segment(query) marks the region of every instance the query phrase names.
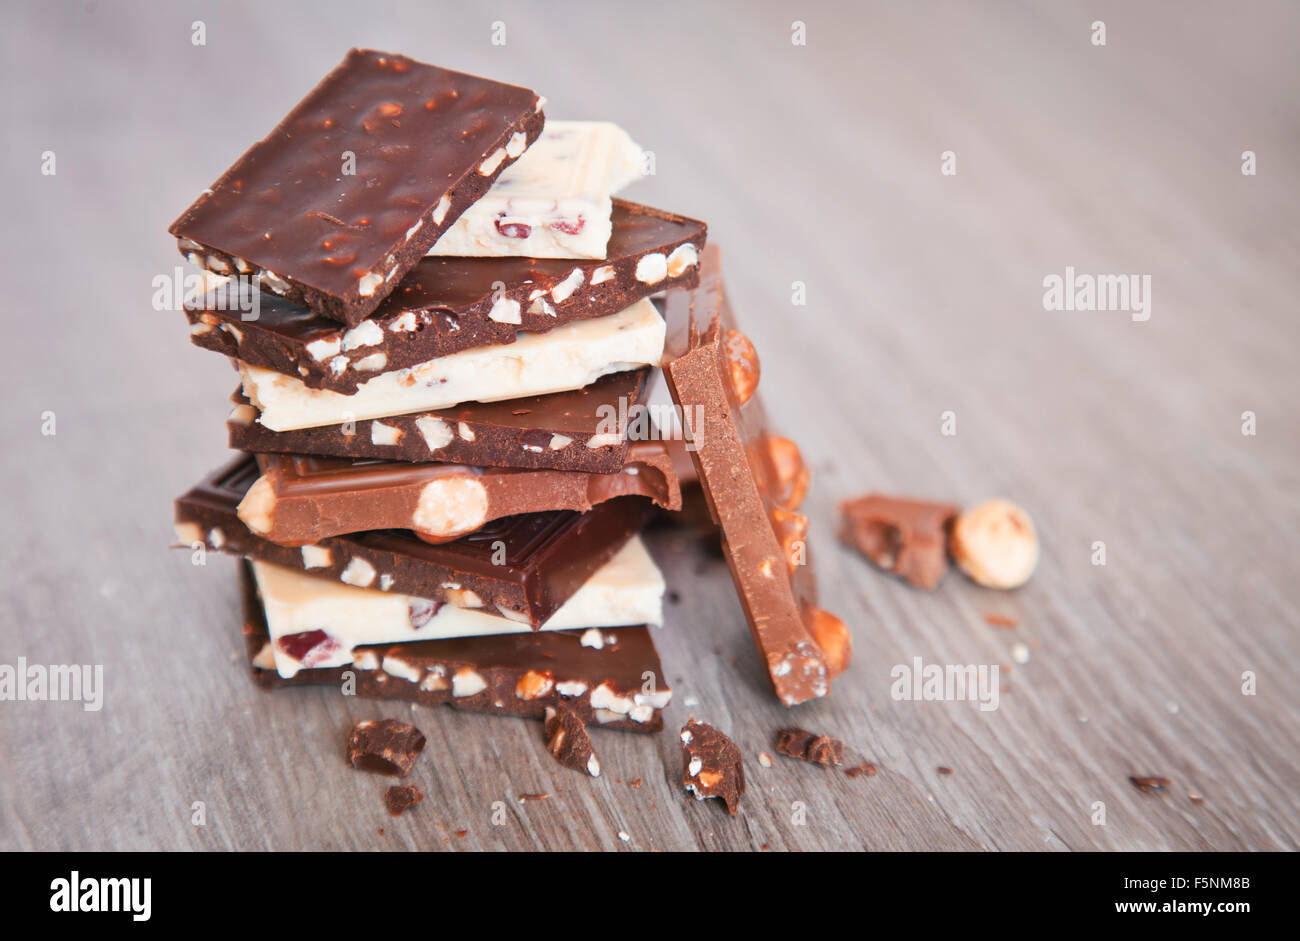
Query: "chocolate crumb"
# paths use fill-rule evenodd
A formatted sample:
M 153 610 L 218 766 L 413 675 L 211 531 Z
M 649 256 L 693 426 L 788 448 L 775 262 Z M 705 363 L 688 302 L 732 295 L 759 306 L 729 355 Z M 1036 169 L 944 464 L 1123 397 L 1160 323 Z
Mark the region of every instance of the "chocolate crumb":
M 993 626 L 1005 628 L 1015 628 L 1019 625 L 1015 619 L 1008 616 L 997 614 L 985 614 L 985 621 L 989 624 Z
M 1190 792 L 1188 795 L 1189 799 L 1195 804 L 1199 805 L 1204 804 L 1205 798 L 1200 794 L 1196 792 Z
M 643 779 L 639 777 L 629 781 L 628 784 L 631 787 L 636 788 L 641 788 L 643 781 Z
M 389 814 L 394 817 L 400 816 L 406 810 L 423 800 L 423 794 L 418 788 L 412 785 L 396 785 L 388 788 L 385 793 L 385 801 Z
M 406 774 L 425 745 L 425 735 L 411 723 L 391 719 L 358 721 L 352 728 L 345 753 L 348 760 L 354 768 L 396 776 Z
M 775 749 L 785 756 L 820 764 L 825 767 L 842 764 L 844 748 L 843 741 L 796 728 L 778 730 Z
M 461 830 L 454 831 L 455 836 L 459 838 L 463 838 L 467 835 L 469 831 L 463 829 Z
M 533 801 L 548 799 L 551 795 L 548 793 L 522 793 L 519 798 L 520 802 Z
M 951 767 L 944 766 L 940 766 L 936 769 L 939 774 L 944 775 L 950 775 L 954 773 Z
M 873 763 L 869 762 L 863 762 L 862 764 L 852 767 L 844 769 L 844 773 L 849 777 L 854 778 L 861 775 L 872 776 L 876 775 L 877 769 Z
M 546 706 L 543 730 L 547 749 L 561 764 L 596 777 L 600 775 L 601 767 L 592 747 L 585 725 L 579 715 L 566 705 Z
M 722 799 L 730 816 L 738 814 L 740 799 L 745 790 L 743 762 L 739 748 L 721 732 L 705 723 L 692 719 L 682 729 L 680 734 L 682 753 L 682 783 L 684 788 L 694 794 L 698 800 L 715 797 Z
M 1160 776 L 1149 776 L 1145 777 L 1133 776 L 1129 776 L 1130 783 L 1141 792 L 1148 793 L 1157 790 L 1163 789 L 1170 786 L 1170 779 Z

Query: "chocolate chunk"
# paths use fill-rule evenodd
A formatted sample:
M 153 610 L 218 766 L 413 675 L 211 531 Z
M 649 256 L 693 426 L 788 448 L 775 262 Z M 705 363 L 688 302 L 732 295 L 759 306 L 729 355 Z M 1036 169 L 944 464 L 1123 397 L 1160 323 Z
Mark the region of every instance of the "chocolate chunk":
M 423 258 L 361 327 L 351 332 L 332 319 L 270 294 L 260 295 L 257 319 L 245 320 L 238 284 L 220 284 L 186 304 L 185 313 L 191 325 L 191 341 L 201 347 L 298 378 L 309 388 L 328 389 L 346 394 L 383 372 L 407 368 L 474 347 L 514 343 L 519 331 L 544 332 L 571 322 L 611 315 L 664 288 L 693 286 L 698 278 L 698 264 L 685 267 L 653 284 L 635 277 L 641 258 L 672 252 L 677 247 L 690 244 L 702 252 L 706 236 L 705 223 L 616 199 L 608 258 L 597 260 L 510 258 Z M 378 372 L 356 368 L 357 362 L 383 356 L 384 368 Z M 501 317 L 499 303 L 508 307 L 515 316 Z M 575 288 L 575 270 L 583 277 Z
M 407 774 L 425 745 L 425 737 L 421 731 L 410 723 L 393 719 L 361 720 L 355 723 L 350 734 L 345 756 L 354 768 L 395 776 Z
M 529 90 L 416 62 L 403 56 L 355 49 L 264 138 L 258 141 L 169 228 L 181 250 L 192 262 L 220 274 L 260 274 L 262 286 L 329 318 L 353 326 L 372 313 L 437 239 L 541 133 L 544 122 L 539 96 Z
M 619 498 L 602 502 L 586 514 L 564 511 L 524 514 L 490 522 L 475 533 L 435 546 L 400 530 L 381 530 L 324 539 L 312 547 L 295 548 L 280 546 L 249 531 L 235 510 L 259 475 L 256 461 L 244 454 L 212 474 L 176 501 L 175 514 L 179 543 L 204 542 L 210 548 L 336 579 L 358 587 L 375 588 L 465 607 L 480 607 L 537 627 L 544 623 L 574 592 L 644 526 L 652 505 L 641 498 Z
M 385 804 L 391 816 L 395 817 L 399 816 L 406 810 L 423 800 L 423 795 L 419 788 L 413 785 L 396 785 L 388 788 L 385 793 Z
M 584 512 L 605 501 L 626 496 L 646 497 L 668 511 L 681 508 L 681 495 L 671 458 L 661 441 L 637 441 L 629 450 L 628 461 L 618 474 L 596 474 L 569 471 L 484 468 L 462 464 L 359 461 L 303 455 L 256 455 L 262 474 L 239 505 L 237 514 L 251 530 L 279 545 L 300 546 L 316 543 L 327 537 L 379 529 L 409 529 L 426 542 L 446 543 L 481 529 L 486 523 L 520 514 L 564 510 Z
M 618 643 L 597 649 L 582 644 L 583 631 L 548 631 L 480 636 L 410 643 L 368 645 L 354 648 L 354 662 L 346 667 L 301 669 L 291 678 L 281 677 L 275 667 L 263 609 L 248 564 L 240 565 L 245 645 L 255 683 L 268 688 L 320 684 L 339 688 L 347 677 L 359 697 L 410 701 L 432 706 L 444 704 L 469 711 L 544 720 L 546 708 L 563 704 L 589 726 L 653 734 L 663 729 L 662 712 L 672 697 L 648 626 L 617 627 Z M 648 692 L 645 688 L 645 674 L 655 677 L 658 685 Z
M 777 751 L 789 757 L 820 764 L 826 767 L 843 764 L 844 746 L 842 741 L 797 728 L 786 728 L 778 731 L 775 746 Z
M 664 371 L 673 399 L 693 424 L 693 458 L 712 517 L 718 521 L 728 561 L 752 635 L 779 700 L 788 706 L 829 694 L 832 678 L 844 669 L 851 658 L 851 638 L 842 620 L 819 608 L 806 545 L 808 519 L 797 511 L 807 489 L 809 473 L 794 441 L 770 433 L 756 390 L 760 371 L 757 355 L 746 337 L 736 329 L 722 287 L 717 246 L 706 247 L 697 290 L 669 292 L 666 317 L 668 324 Z
M 745 790 L 744 768 L 740 750 L 730 739 L 713 727 L 692 718 L 681 731 L 682 753 L 682 781 L 684 789 L 695 794 L 697 800 L 716 797 L 722 799 L 730 815 L 738 815 L 740 799 Z
M 566 705 L 560 704 L 553 707 L 547 707 L 545 712 L 544 733 L 548 750 L 562 765 L 582 771 L 596 778 L 600 775 L 600 764 L 592 748 L 585 725 L 580 717 Z
M 236 450 L 411 461 L 435 461 L 487 466 L 614 473 L 623 468 L 630 444 L 626 425 L 609 430 L 609 415 L 642 413 L 648 369 L 606 375 L 583 389 L 490 403 L 466 403 L 449 409 L 392 416 L 377 420 L 276 432 L 256 421 L 257 412 L 240 391 L 231 397 L 234 405 L 227 422 L 230 447 Z M 525 416 L 514 415 L 523 403 L 529 407 Z M 430 428 L 442 434 L 425 435 Z
M 858 550 L 877 566 L 903 578 L 916 587 L 933 590 L 947 570 L 946 532 L 959 510 L 955 506 L 899 498 L 876 494 L 869 494 L 840 504 L 841 524 L 839 536 L 843 543 Z

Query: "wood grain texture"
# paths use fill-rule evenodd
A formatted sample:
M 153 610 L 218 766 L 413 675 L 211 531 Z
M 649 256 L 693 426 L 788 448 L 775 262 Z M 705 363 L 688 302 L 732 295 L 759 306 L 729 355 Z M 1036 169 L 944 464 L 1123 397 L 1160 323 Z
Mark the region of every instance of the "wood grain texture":
M 3 43 L 6 190 L 3 431 L 0 662 L 103 663 L 106 707 L 92 714 L 71 703 L 0 703 L 0 849 L 1294 849 L 1300 841 L 1297 562 L 1300 551 L 1300 378 L 1297 328 L 1300 137 L 1295 5 L 1258 3 L 509 4 L 479 14 L 455 5 L 375 3 L 29 4 L 11 9 Z M 787 712 L 769 695 L 724 566 L 685 532 L 658 531 L 649 542 L 676 595 L 659 646 L 676 694 L 663 737 L 594 734 L 605 775 L 592 782 L 555 764 L 535 724 L 421 708 L 413 716 L 430 741 L 412 777 L 427 799 L 398 821 L 383 813 L 384 780 L 347 769 L 341 751 L 353 718 L 410 715 L 407 705 L 349 700 L 325 690 L 257 691 L 240 664 L 234 561 L 169 552 L 171 499 L 223 458 L 228 365 L 188 344 L 182 316 L 150 309 L 151 278 L 181 262 L 165 229 L 171 219 L 355 43 L 536 87 L 553 117 L 616 119 L 656 155 L 657 174 L 627 195 L 706 220 L 725 251 L 732 306 L 763 357 L 763 393 L 775 427 L 797 438 L 816 470 L 808 511 L 825 606 L 851 623 L 857 658 L 829 700 Z M 1039 572 L 1024 590 L 996 594 L 951 573 L 935 593 L 919 593 L 879 574 L 834 540 L 836 502 L 873 488 L 965 503 L 1005 494 L 1030 509 L 1044 542 Z M 730 733 L 747 756 L 751 788 L 739 819 L 682 796 L 676 731 L 691 713 Z M 1033 655 L 1010 672 L 998 710 L 891 699 L 889 668 L 910 661 L 1008 664 L 1018 639 Z M 1041 279 L 1065 270 L 1152 275 L 1152 317 L 1043 310 Z M 857 780 L 779 757 L 769 770 L 755 760 L 787 722 L 840 736 L 882 770 Z M 1138 794 L 1128 774 L 1169 776 L 1166 794 Z M 1241 175 L 1241 151 L 1257 152 L 1258 176 Z M 807 46 L 790 44 L 792 20 L 807 22 Z M 1107 46 L 1090 44 L 1091 21 L 1106 21 Z M 207 46 L 190 45 L 194 19 L 206 21 Z M 1242 696 L 1242 671 L 1257 673 L 1258 695 Z M 492 19 L 506 23 L 506 46 L 490 44 Z M 1014 631 L 986 624 L 990 612 L 1016 618 Z M 207 826 L 190 825 L 192 802 L 206 803 Z M 791 282 L 805 282 L 808 305 L 791 305 Z M 44 150 L 56 152 L 57 175 L 39 174 Z M 1241 434 L 1242 412 L 1257 414 L 1258 434 Z M 939 433 L 946 410 L 957 413 L 957 435 Z M 1106 542 L 1107 565 L 1091 565 L 1093 542 Z M 946 150 L 957 154 L 957 175 L 939 173 Z M 43 412 L 56 413 L 57 435 L 41 435 Z

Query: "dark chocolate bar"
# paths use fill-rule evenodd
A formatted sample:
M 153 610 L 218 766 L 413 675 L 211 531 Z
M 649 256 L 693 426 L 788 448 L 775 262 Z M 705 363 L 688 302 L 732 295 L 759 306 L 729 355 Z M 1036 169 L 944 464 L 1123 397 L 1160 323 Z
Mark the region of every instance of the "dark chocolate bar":
M 466 710 L 544 720 L 547 707 L 566 706 L 589 726 L 652 733 L 662 730 L 662 712 L 672 697 L 648 626 L 619 627 L 615 643 L 596 648 L 582 645 L 583 631 L 556 631 L 425 641 L 401 645 L 375 645 L 356 648 L 356 662 L 344 668 L 304 669 L 286 680 L 276 672 L 264 615 L 248 565 L 240 564 L 240 580 L 244 613 L 244 640 L 254 680 L 262 686 L 333 685 L 341 688 L 350 678 L 357 695 L 370 698 L 407 700 L 427 705 L 445 704 Z
M 700 286 L 695 290 L 669 292 L 667 303 L 668 334 L 664 370 L 672 396 L 685 416 L 698 416 L 704 427 L 691 427 L 695 448 L 691 452 L 707 502 L 722 531 L 724 550 L 754 638 L 780 702 L 788 706 L 829 694 L 832 677 L 848 665 L 852 642 L 843 621 L 819 608 L 806 545 L 807 518 L 796 511 L 807 489 L 808 471 L 793 441 L 771 434 L 756 393 L 760 372 L 757 355 L 748 339 L 736 329 L 722 287 L 717 249 L 711 245 L 702 261 Z
M 226 553 L 254 558 L 356 586 L 396 592 L 468 608 L 483 608 L 537 628 L 644 526 L 653 504 L 640 497 L 623 497 L 603 502 L 587 513 L 560 511 L 519 515 L 491 522 L 478 531 L 453 542 L 433 546 L 402 530 L 384 530 L 328 538 L 302 549 L 279 546 L 251 532 L 237 516 L 237 506 L 259 474 L 255 460 L 243 454 L 175 501 L 177 539 L 186 546 L 198 541 Z
M 354 326 L 374 311 L 445 230 L 490 187 L 495 178 L 539 136 L 544 123 L 541 99 L 530 90 L 420 63 L 400 55 L 354 49 L 266 137 L 256 143 L 170 226 L 182 253 L 194 263 L 222 275 L 259 275 L 262 287 L 339 322 Z
M 287 300 L 263 294 L 256 319 L 246 320 L 236 299 L 237 284 L 223 284 L 185 304 L 194 344 L 298 378 L 309 387 L 351 393 L 380 372 L 354 368 L 358 361 L 384 357 L 384 371 L 402 369 L 469 348 L 512 343 L 518 331 L 543 332 L 567 323 L 617 313 L 642 298 L 666 288 L 694 286 L 698 276 L 698 254 L 705 246 L 706 224 L 616 199 L 607 259 L 601 260 L 448 257 L 426 258 L 419 262 L 370 318 L 350 329 Z M 662 279 L 642 266 L 645 259 L 664 261 Z
M 448 409 L 280 432 L 272 431 L 257 421 L 257 411 L 238 390 L 232 397 L 234 406 L 227 421 L 229 446 L 237 450 L 410 461 L 441 461 L 485 466 L 614 473 L 625 465 L 629 448 L 628 428 L 633 414 L 642 414 L 648 368 L 604 376 L 582 389 L 487 403 L 466 403 Z
M 443 543 L 458 539 L 504 517 L 557 510 L 587 511 L 597 504 L 620 497 L 637 496 L 648 498 L 665 510 L 681 510 L 681 496 L 671 456 L 662 442 L 640 441 L 633 444 L 624 468 L 613 474 L 507 468 L 486 468 L 454 463 L 416 463 L 345 459 L 304 455 L 260 454 L 256 457 L 262 473 L 238 507 L 239 518 L 254 532 L 282 546 L 304 546 L 331 536 L 381 529 L 409 529 L 426 542 Z

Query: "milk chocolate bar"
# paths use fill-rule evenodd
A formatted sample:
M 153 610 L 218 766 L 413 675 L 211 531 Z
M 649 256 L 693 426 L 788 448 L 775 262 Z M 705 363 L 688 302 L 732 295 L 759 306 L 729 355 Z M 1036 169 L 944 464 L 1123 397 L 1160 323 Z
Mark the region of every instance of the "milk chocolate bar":
M 605 375 L 657 364 L 663 353 L 665 323 L 650 299 L 644 297 L 622 311 L 597 318 L 572 322 L 546 332 L 523 334 L 514 344 L 481 346 L 444 356 L 401 370 L 381 372 L 348 395 L 325 389 L 311 389 L 294 377 L 237 360 L 244 393 L 259 412 L 258 420 L 271 430 L 282 431 L 399 415 L 416 411 L 445 409 L 470 401 L 500 401 L 583 388 Z
M 698 253 L 703 250 L 707 232 L 705 223 L 616 199 L 607 256 L 602 260 L 570 261 L 527 258 L 427 258 L 415 266 L 371 317 L 350 329 L 287 300 L 263 294 L 256 319 L 244 320 L 235 282 L 222 283 L 185 304 L 193 344 L 299 379 L 308 387 L 350 393 L 379 373 L 406 368 L 470 348 L 513 343 L 519 331 L 542 332 L 574 321 L 602 317 L 627 308 L 642 297 L 667 288 L 693 286 L 698 275 Z
M 240 576 L 244 613 L 244 642 L 255 682 L 266 687 L 322 684 L 340 687 L 350 679 L 357 695 L 369 698 L 406 700 L 428 705 L 446 704 L 466 710 L 544 720 L 547 707 L 565 705 L 589 726 L 651 733 L 663 730 L 662 713 L 672 695 L 647 626 L 618 628 L 617 643 L 596 648 L 582 645 L 582 632 L 549 632 L 464 638 L 358 648 L 356 661 L 347 667 L 302 670 L 289 680 L 276 673 L 261 606 L 251 574 L 241 565 Z
M 220 275 L 258 275 L 263 288 L 352 327 L 373 312 L 451 224 L 488 190 L 495 178 L 540 135 L 544 122 L 541 99 L 530 90 L 428 65 L 398 55 L 355 49 L 264 138 L 256 143 L 184 212 L 169 230 L 188 260 Z
M 483 466 L 562 470 L 595 473 L 615 473 L 625 465 L 630 446 L 629 417 L 644 412 L 643 398 L 649 369 L 612 373 L 581 389 L 492 403 L 466 403 L 448 410 L 412 413 L 363 422 L 275 432 L 257 422 L 257 412 L 238 389 L 232 396 L 232 408 L 227 419 L 228 442 L 232 449 L 268 453 L 295 453 L 419 462 L 434 460 Z M 690 480 L 695 478 L 694 466 L 682 448 L 680 457 L 673 451 L 679 477 L 688 467 Z
M 303 546 L 331 536 L 381 529 L 409 529 L 428 543 L 448 542 L 480 529 L 487 522 L 518 514 L 560 510 L 586 511 L 607 500 L 627 496 L 647 497 L 665 510 L 680 510 L 682 501 L 672 459 L 662 442 L 640 441 L 633 444 L 623 469 L 613 474 L 507 468 L 483 468 L 464 464 L 388 462 L 296 455 L 258 454 L 257 461 L 262 472 L 239 505 L 238 516 L 252 531 L 282 546 Z
M 329 538 L 301 548 L 282 547 L 251 532 L 238 518 L 236 508 L 260 472 L 251 456 L 243 455 L 210 475 L 175 502 L 176 537 L 181 544 L 203 543 L 212 549 L 305 571 L 358 587 L 392 591 L 467 608 L 482 608 L 536 628 L 547 620 L 644 525 L 653 505 L 645 499 L 628 497 L 605 501 L 586 513 L 559 511 L 519 515 L 491 522 L 477 532 L 450 543 L 432 545 L 400 530 L 383 530 Z
M 695 449 L 689 452 L 696 466 L 706 500 L 722 531 L 725 554 L 756 644 L 779 700 L 789 706 L 829 694 L 832 677 L 848 664 L 852 643 L 843 621 L 819 608 L 806 546 L 807 518 L 797 511 L 807 487 L 808 472 L 793 441 L 771 434 L 756 393 L 760 372 L 757 355 L 748 339 L 733 326 L 733 319 L 723 291 L 716 248 L 707 248 L 697 290 L 671 292 L 666 303 L 669 326 L 664 369 L 674 400 L 689 420 L 704 427 L 691 427 Z
M 643 175 L 644 152 L 620 126 L 607 122 L 583 121 L 549 121 L 538 140 L 514 165 L 504 171 L 488 193 L 464 213 L 430 250 L 430 255 L 485 256 L 524 256 L 538 258 L 605 258 L 610 237 L 611 196 Z

